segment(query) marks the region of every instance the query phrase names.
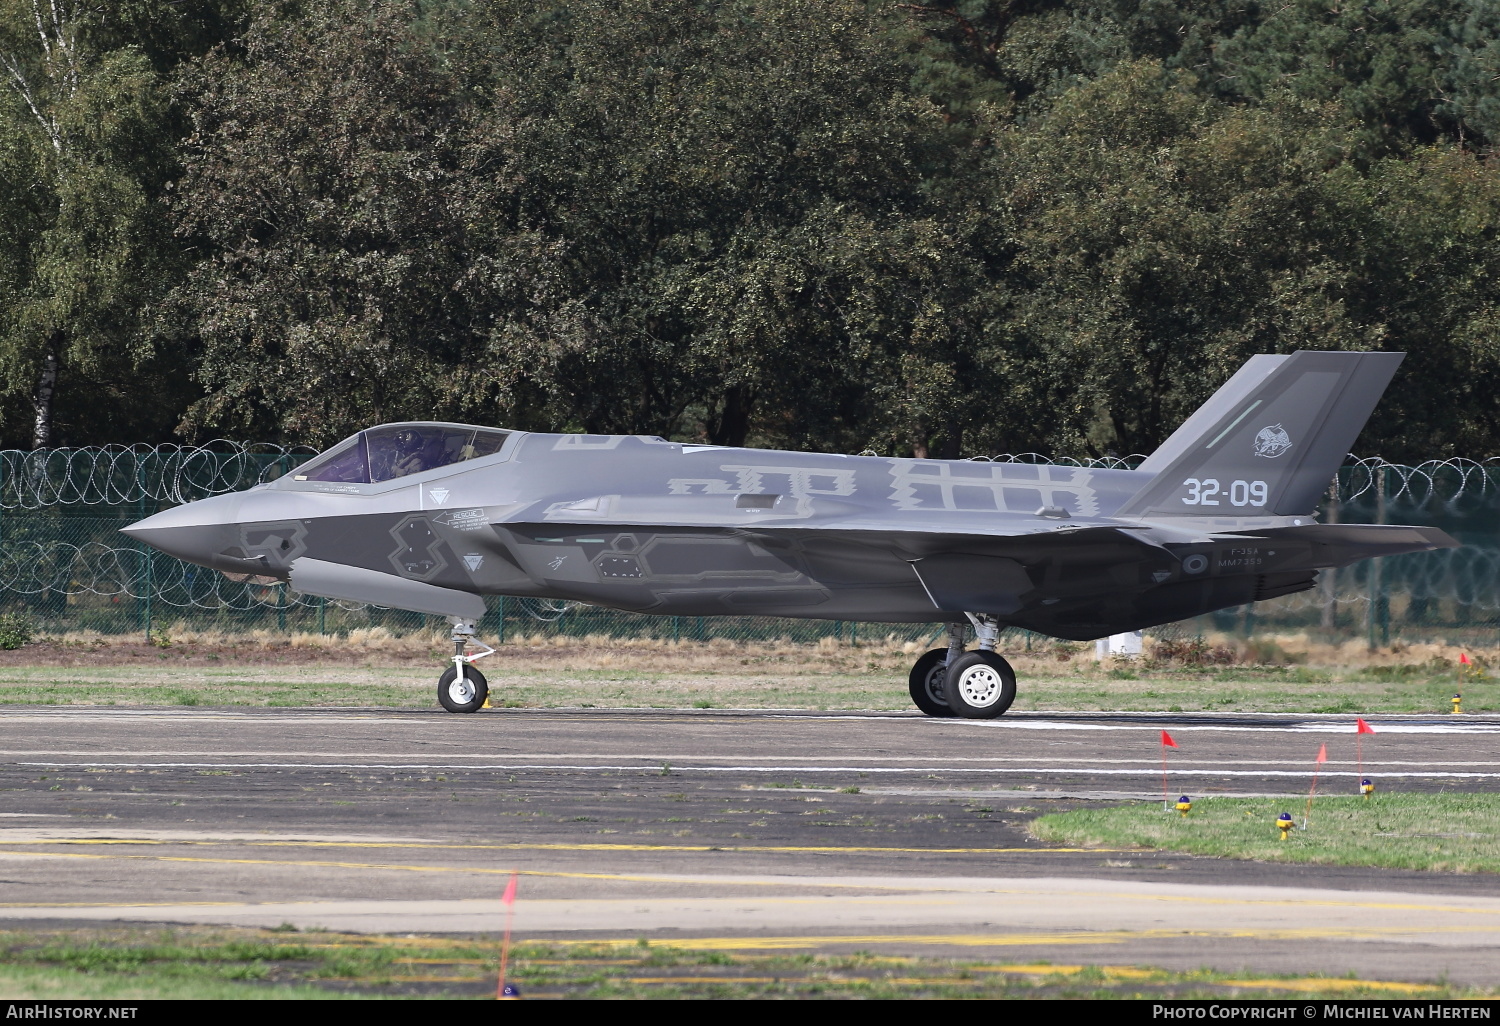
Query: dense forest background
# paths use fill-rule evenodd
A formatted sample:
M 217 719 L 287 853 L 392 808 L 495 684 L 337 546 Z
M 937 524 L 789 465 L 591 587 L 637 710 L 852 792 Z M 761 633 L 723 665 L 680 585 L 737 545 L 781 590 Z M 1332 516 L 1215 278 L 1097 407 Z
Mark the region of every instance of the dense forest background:
M 943 456 L 1032 451 L 1063 455 L 1148 452 L 1249 354 L 1309 348 L 1407 350 L 1407 363 L 1358 447 L 1397 460 L 1500 454 L 1500 0 L 961 0 L 895 4 L 886 0 L 0 0 L 0 445 L 21 447 L 240 438 L 322 446 L 374 421 L 452 419 L 532 429 L 639 432 L 728 444 Z

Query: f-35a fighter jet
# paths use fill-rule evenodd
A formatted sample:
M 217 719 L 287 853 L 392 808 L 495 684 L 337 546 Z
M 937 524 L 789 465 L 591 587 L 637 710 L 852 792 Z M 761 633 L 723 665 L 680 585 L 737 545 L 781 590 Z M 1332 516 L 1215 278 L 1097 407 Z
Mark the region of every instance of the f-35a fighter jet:
M 1433 528 L 1317 523 L 1314 509 L 1404 356 L 1396 353 L 1300 352 L 1254 357 L 1136 470 L 786 452 L 680 444 L 657 437 L 525 433 L 446 423 L 404 423 L 365 429 L 280 480 L 168 510 L 134 524 L 125 533 L 175 557 L 232 574 L 278 578 L 300 593 L 443 615 L 453 623 L 454 658 L 438 682 L 438 700 L 451 712 L 473 712 L 484 704 L 489 687 L 472 662 L 493 651 L 474 640 L 486 593 L 574 600 L 632 611 L 699 616 L 743 614 L 949 624 L 949 643 L 918 658 L 909 679 L 912 701 L 927 715 L 987 718 L 1003 715 L 1016 695 L 1016 675 L 995 648 L 1003 627 L 1012 626 L 1065 639 L 1087 640 L 1310 589 L 1318 571 L 1371 557 L 1456 546 L 1455 540 Z M 964 650 L 971 628 L 978 648 Z

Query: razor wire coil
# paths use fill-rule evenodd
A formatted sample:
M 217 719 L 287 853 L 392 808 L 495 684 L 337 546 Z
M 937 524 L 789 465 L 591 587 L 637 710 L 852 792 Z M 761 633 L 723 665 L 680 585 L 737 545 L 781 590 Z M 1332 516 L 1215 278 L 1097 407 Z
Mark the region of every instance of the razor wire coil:
M 126 506 L 145 502 L 179 504 L 214 495 L 241 490 L 285 473 L 317 453 L 306 446 L 283 447 L 271 444 L 216 440 L 198 446 L 144 445 L 26 450 L 0 450 L 0 509 L 40 510 L 64 506 Z
M 138 606 L 159 615 L 211 616 L 225 613 L 296 618 L 335 610 L 343 618 L 368 616 L 379 607 L 312 598 L 275 584 L 235 580 L 119 540 L 118 529 L 155 507 L 240 490 L 284 474 L 315 454 L 311 448 L 216 440 L 199 446 L 119 446 L 0 452 L 0 607 L 51 609 L 53 619 L 85 618 L 131 630 Z M 1332 607 L 1347 619 L 1370 614 L 1375 603 L 1398 608 L 1398 617 L 1489 629 L 1500 623 L 1500 464 L 1500 459 L 1443 458 L 1410 465 L 1350 456 L 1325 498 L 1325 509 L 1343 522 L 1406 522 L 1442 526 L 1465 542 L 1460 548 L 1382 559 L 1377 572 L 1367 563 L 1331 572 L 1317 588 L 1256 605 L 1257 618 L 1311 623 Z M 579 622 L 635 624 L 627 629 L 649 632 L 647 616 L 612 612 L 576 602 L 525 598 L 508 600 L 506 615 L 548 630 Z M 1035 452 L 974 457 L 980 462 L 1052 464 L 1086 468 L 1130 469 L 1141 456 L 1051 459 Z

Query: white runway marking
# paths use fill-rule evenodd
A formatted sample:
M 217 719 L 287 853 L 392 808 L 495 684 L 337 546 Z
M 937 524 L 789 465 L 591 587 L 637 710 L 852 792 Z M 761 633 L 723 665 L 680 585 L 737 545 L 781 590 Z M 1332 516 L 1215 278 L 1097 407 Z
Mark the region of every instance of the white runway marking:
M 591 720 L 621 718 L 639 722 L 655 719 L 757 720 L 768 719 L 803 721 L 853 720 L 922 726 L 921 730 L 992 729 L 1106 731 L 1150 731 L 1165 725 L 1173 731 L 1335 733 L 1355 733 L 1354 714 L 1296 714 L 1260 713 L 1198 714 L 1123 712 L 1104 712 L 1073 717 L 1017 712 L 996 720 L 934 719 L 910 713 L 810 713 L 787 709 L 726 709 L 704 710 L 559 708 L 546 710 L 510 710 L 487 713 L 532 722 L 544 718 Z M 5 716 L 6 723 L 117 722 L 122 719 L 269 724 L 341 724 L 413 726 L 452 722 L 427 711 L 382 709 L 330 712 L 296 710 L 269 715 L 257 711 L 94 708 L 18 712 Z M 1448 714 L 1365 714 L 1363 718 L 1380 733 L 1500 733 L 1500 718 L 1492 714 L 1466 714 L 1449 719 Z
M 251 763 L 220 762 L 98 762 L 81 760 L 70 762 L 18 762 L 13 765 L 41 768 L 224 769 L 413 770 L 445 771 L 526 770 L 581 771 L 659 772 L 658 767 L 650 764 L 612 765 L 590 764 L 487 764 L 464 765 L 451 763 Z M 867 774 L 1000 773 L 1071 774 L 1161 777 L 1160 768 L 1115 769 L 1069 766 L 1006 767 L 940 766 L 893 767 L 865 765 L 820 766 L 812 765 L 758 765 L 718 766 L 673 764 L 669 773 L 740 773 Z M 1230 770 L 1213 768 L 1193 769 L 1169 767 L 1168 777 L 1310 777 L 1312 770 Z M 1379 772 L 1381 777 L 1448 779 L 1477 779 L 1500 778 L 1500 772 L 1448 771 L 1387 771 L 1367 761 L 1365 773 Z M 1321 772 L 1326 778 L 1340 772 L 1326 769 Z
M 448 753 L 452 760 L 512 760 L 490 768 L 514 768 L 518 759 L 536 764 L 546 760 L 570 760 L 567 768 L 619 768 L 605 763 L 614 760 L 638 760 L 631 768 L 658 769 L 662 762 L 670 762 L 675 769 L 681 765 L 731 763 L 737 767 L 767 762 L 769 769 L 780 769 L 779 757 L 742 754 L 729 756 L 677 753 L 632 754 L 624 753 L 585 754 L 581 753 Z M 10 756 L 76 756 L 78 760 L 131 756 L 180 760 L 193 757 L 240 758 L 266 758 L 294 756 L 301 753 L 278 751 L 87 751 L 53 748 L 9 752 Z M 1172 755 L 1171 765 L 1185 767 L 1281 766 L 1298 767 L 1311 762 L 1310 757 L 1259 759 L 1196 759 Z M 323 752 L 318 755 L 327 760 L 372 760 L 359 763 L 292 763 L 287 765 L 371 766 L 384 765 L 422 766 L 426 763 L 400 763 L 402 758 L 421 758 L 397 753 L 361 752 Z M 1452 767 L 1495 767 L 1495 760 L 1390 760 L 1373 757 L 1365 759 L 1365 766 Z M 1115 766 L 1136 764 L 1159 768 L 1160 758 L 1081 758 L 1070 759 L 1068 765 L 1088 769 L 1094 765 Z M 946 756 L 953 769 L 985 765 L 1034 762 L 1037 757 L 976 757 Z M 930 763 L 932 756 L 879 755 L 878 763 Z M 799 761 L 843 764 L 849 756 L 815 756 L 798 754 Z M 1328 766 L 1353 765 L 1353 760 L 1329 758 Z M 84 760 L 60 765 L 107 765 Z M 39 762 L 19 762 L 15 765 L 53 765 Z M 188 765 L 178 761 L 160 765 Z
M 1357 726 L 1350 724 L 1317 721 L 1284 725 L 1178 724 L 1163 720 L 1173 734 L 1198 732 L 1267 734 L 1274 733 L 1309 733 L 1356 734 Z M 974 726 L 992 729 L 1149 732 L 1159 729 L 1159 724 L 1126 725 L 1051 721 L 972 721 L 936 720 L 945 727 Z M 1370 720 L 1370 724 L 1377 734 L 1487 734 L 1500 733 L 1500 724 L 1486 723 L 1387 723 Z

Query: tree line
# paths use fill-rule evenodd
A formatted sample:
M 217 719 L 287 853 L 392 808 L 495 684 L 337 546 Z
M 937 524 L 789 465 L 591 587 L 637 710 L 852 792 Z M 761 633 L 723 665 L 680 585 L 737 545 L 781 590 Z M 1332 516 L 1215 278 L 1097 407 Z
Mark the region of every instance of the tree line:
M 714 443 L 942 457 L 1025 451 L 1078 456 L 1148 452 L 1250 354 L 1300 349 L 1405 350 L 1409 359 L 1358 447 L 1394 460 L 1500 453 L 1500 0 L 931 0 L 530 0 L 0 0 L 0 444 L 39 447 L 230 437 L 322 446 L 371 423 L 407 419 L 457 420 L 538 430 L 647 433 Z

